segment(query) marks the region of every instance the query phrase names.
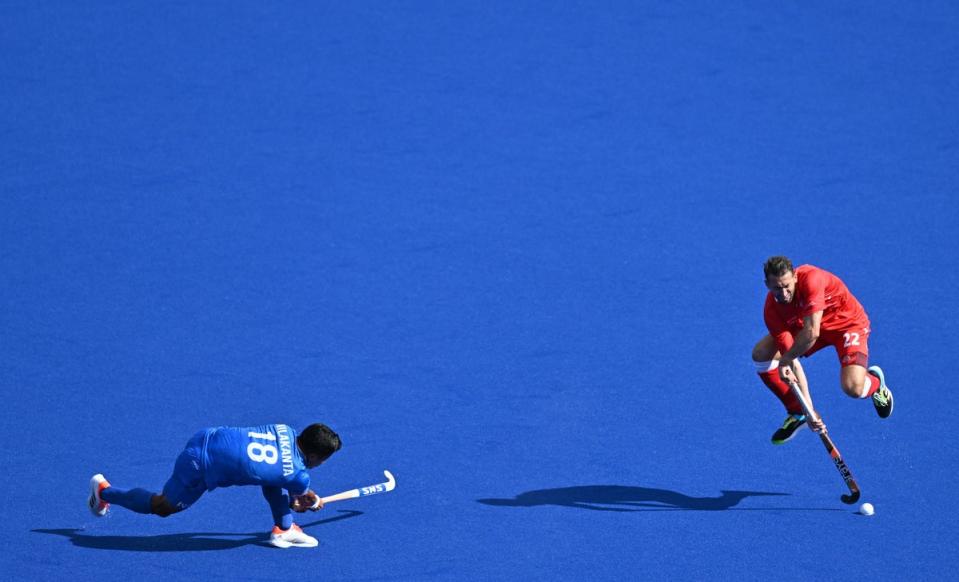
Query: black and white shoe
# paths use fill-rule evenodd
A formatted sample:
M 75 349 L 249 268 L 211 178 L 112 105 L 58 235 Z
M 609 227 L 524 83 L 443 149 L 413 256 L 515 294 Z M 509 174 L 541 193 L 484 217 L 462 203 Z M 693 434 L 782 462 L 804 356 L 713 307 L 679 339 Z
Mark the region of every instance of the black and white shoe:
M 799 428 L 806 424 L 806 417 L 803 415 L 790 414 L 785 420 L 782 426 L 772 435 L 771 442 L 775 445 L 780 445 L 786 443 L 794 437 Z
M 870 366 L 867 371 L 878 378 L 880 382 L 880 387 L 874 393 L 872 397 L 873 404 L 878 415 L 882 418 L 888 418 L 891 414 L 893 410 L 894 404 L 893 394 L 886 384 L 883 371 L 879 366 Z

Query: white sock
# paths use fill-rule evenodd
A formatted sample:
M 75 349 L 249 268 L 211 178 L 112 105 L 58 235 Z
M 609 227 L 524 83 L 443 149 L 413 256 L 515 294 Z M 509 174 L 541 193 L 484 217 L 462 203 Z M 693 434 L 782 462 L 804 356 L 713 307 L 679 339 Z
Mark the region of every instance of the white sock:
M 753 362 L 756 368 L 757 373 L 761 374 L 767 372 L 777 369 L 779 365 L 779 360 L 774 359 L 774 360 L 758 362 L 755 361 Z
M 873 378 L 871 374 L 867 372 L 865 379 L 863 391 L 859 398 L 862 399 L 868 398 L 872 387 L 872 382 L 878 382 L 878 380 Z

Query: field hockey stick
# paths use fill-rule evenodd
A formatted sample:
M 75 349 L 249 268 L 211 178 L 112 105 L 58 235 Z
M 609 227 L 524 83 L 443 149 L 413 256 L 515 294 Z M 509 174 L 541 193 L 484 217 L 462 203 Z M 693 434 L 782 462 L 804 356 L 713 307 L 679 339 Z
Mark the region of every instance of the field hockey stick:
M 841 501 L 846 504 L 854 504 L 859 500 L 861 493 L 859 487 L 837 448 L 827 433 L 823 424 L 824 429 L 818 433 L 826 449 L 832 458 L 836 467 L 846 484 L 850 493 L 841 495 Z M 822 420 L 808 404 L 799 385 L 794 381 L 791 380 L 788 382 L 791 389 L 798 399 L 807 417 L 811 419 L 818 419 L 821 424 Z
M 346 491 L 318 499 L 316 503 L 310 508 L 314 510 L 319 508 L 321 502 L 325 504 L 336 501 L 360 497 L 389 492 L 395 488 L 396 481 L 393 475 L 388 471 L 384 469 L 384 475 L 388 478 L 386 482 Z

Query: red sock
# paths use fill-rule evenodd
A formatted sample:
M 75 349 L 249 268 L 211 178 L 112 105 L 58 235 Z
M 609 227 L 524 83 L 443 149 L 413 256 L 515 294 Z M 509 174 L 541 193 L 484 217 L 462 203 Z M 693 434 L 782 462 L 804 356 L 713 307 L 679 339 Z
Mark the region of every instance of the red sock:
M 804 414 L 802 406 L 798 399 L 787 384 L 780 378 L 778 369 L 774 369 L 766 372 L 758 373 L 763 382 L 783 404 L 787 411 L 792 414 L 800 415 Z
M 867 378 L 871 383 L 865 398 L 871 397 L 879 388 L 881 384 L 880 379 L 874 374 L 870 372 L 867 372 Z

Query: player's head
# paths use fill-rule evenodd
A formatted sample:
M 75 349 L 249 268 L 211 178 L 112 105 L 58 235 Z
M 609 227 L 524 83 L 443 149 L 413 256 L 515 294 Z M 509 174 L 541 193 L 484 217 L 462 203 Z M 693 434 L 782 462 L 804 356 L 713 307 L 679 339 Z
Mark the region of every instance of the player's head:
M 784 256 L 773 256 L 766 260 L 763 267 L 765 278 L 765 284 L 772 294 L 774 299 L 779 303 L 784 304 L 791 303 L 795 296 L 796 281 L 797 281 L 791 260 Z
M 308 426 L 297 436 L 297 444 L 303 455 L 306 466 L 310 468 L 317 467 L 342 447 L 340 438 L 334 431 L 324 424 L 316 423 Z

